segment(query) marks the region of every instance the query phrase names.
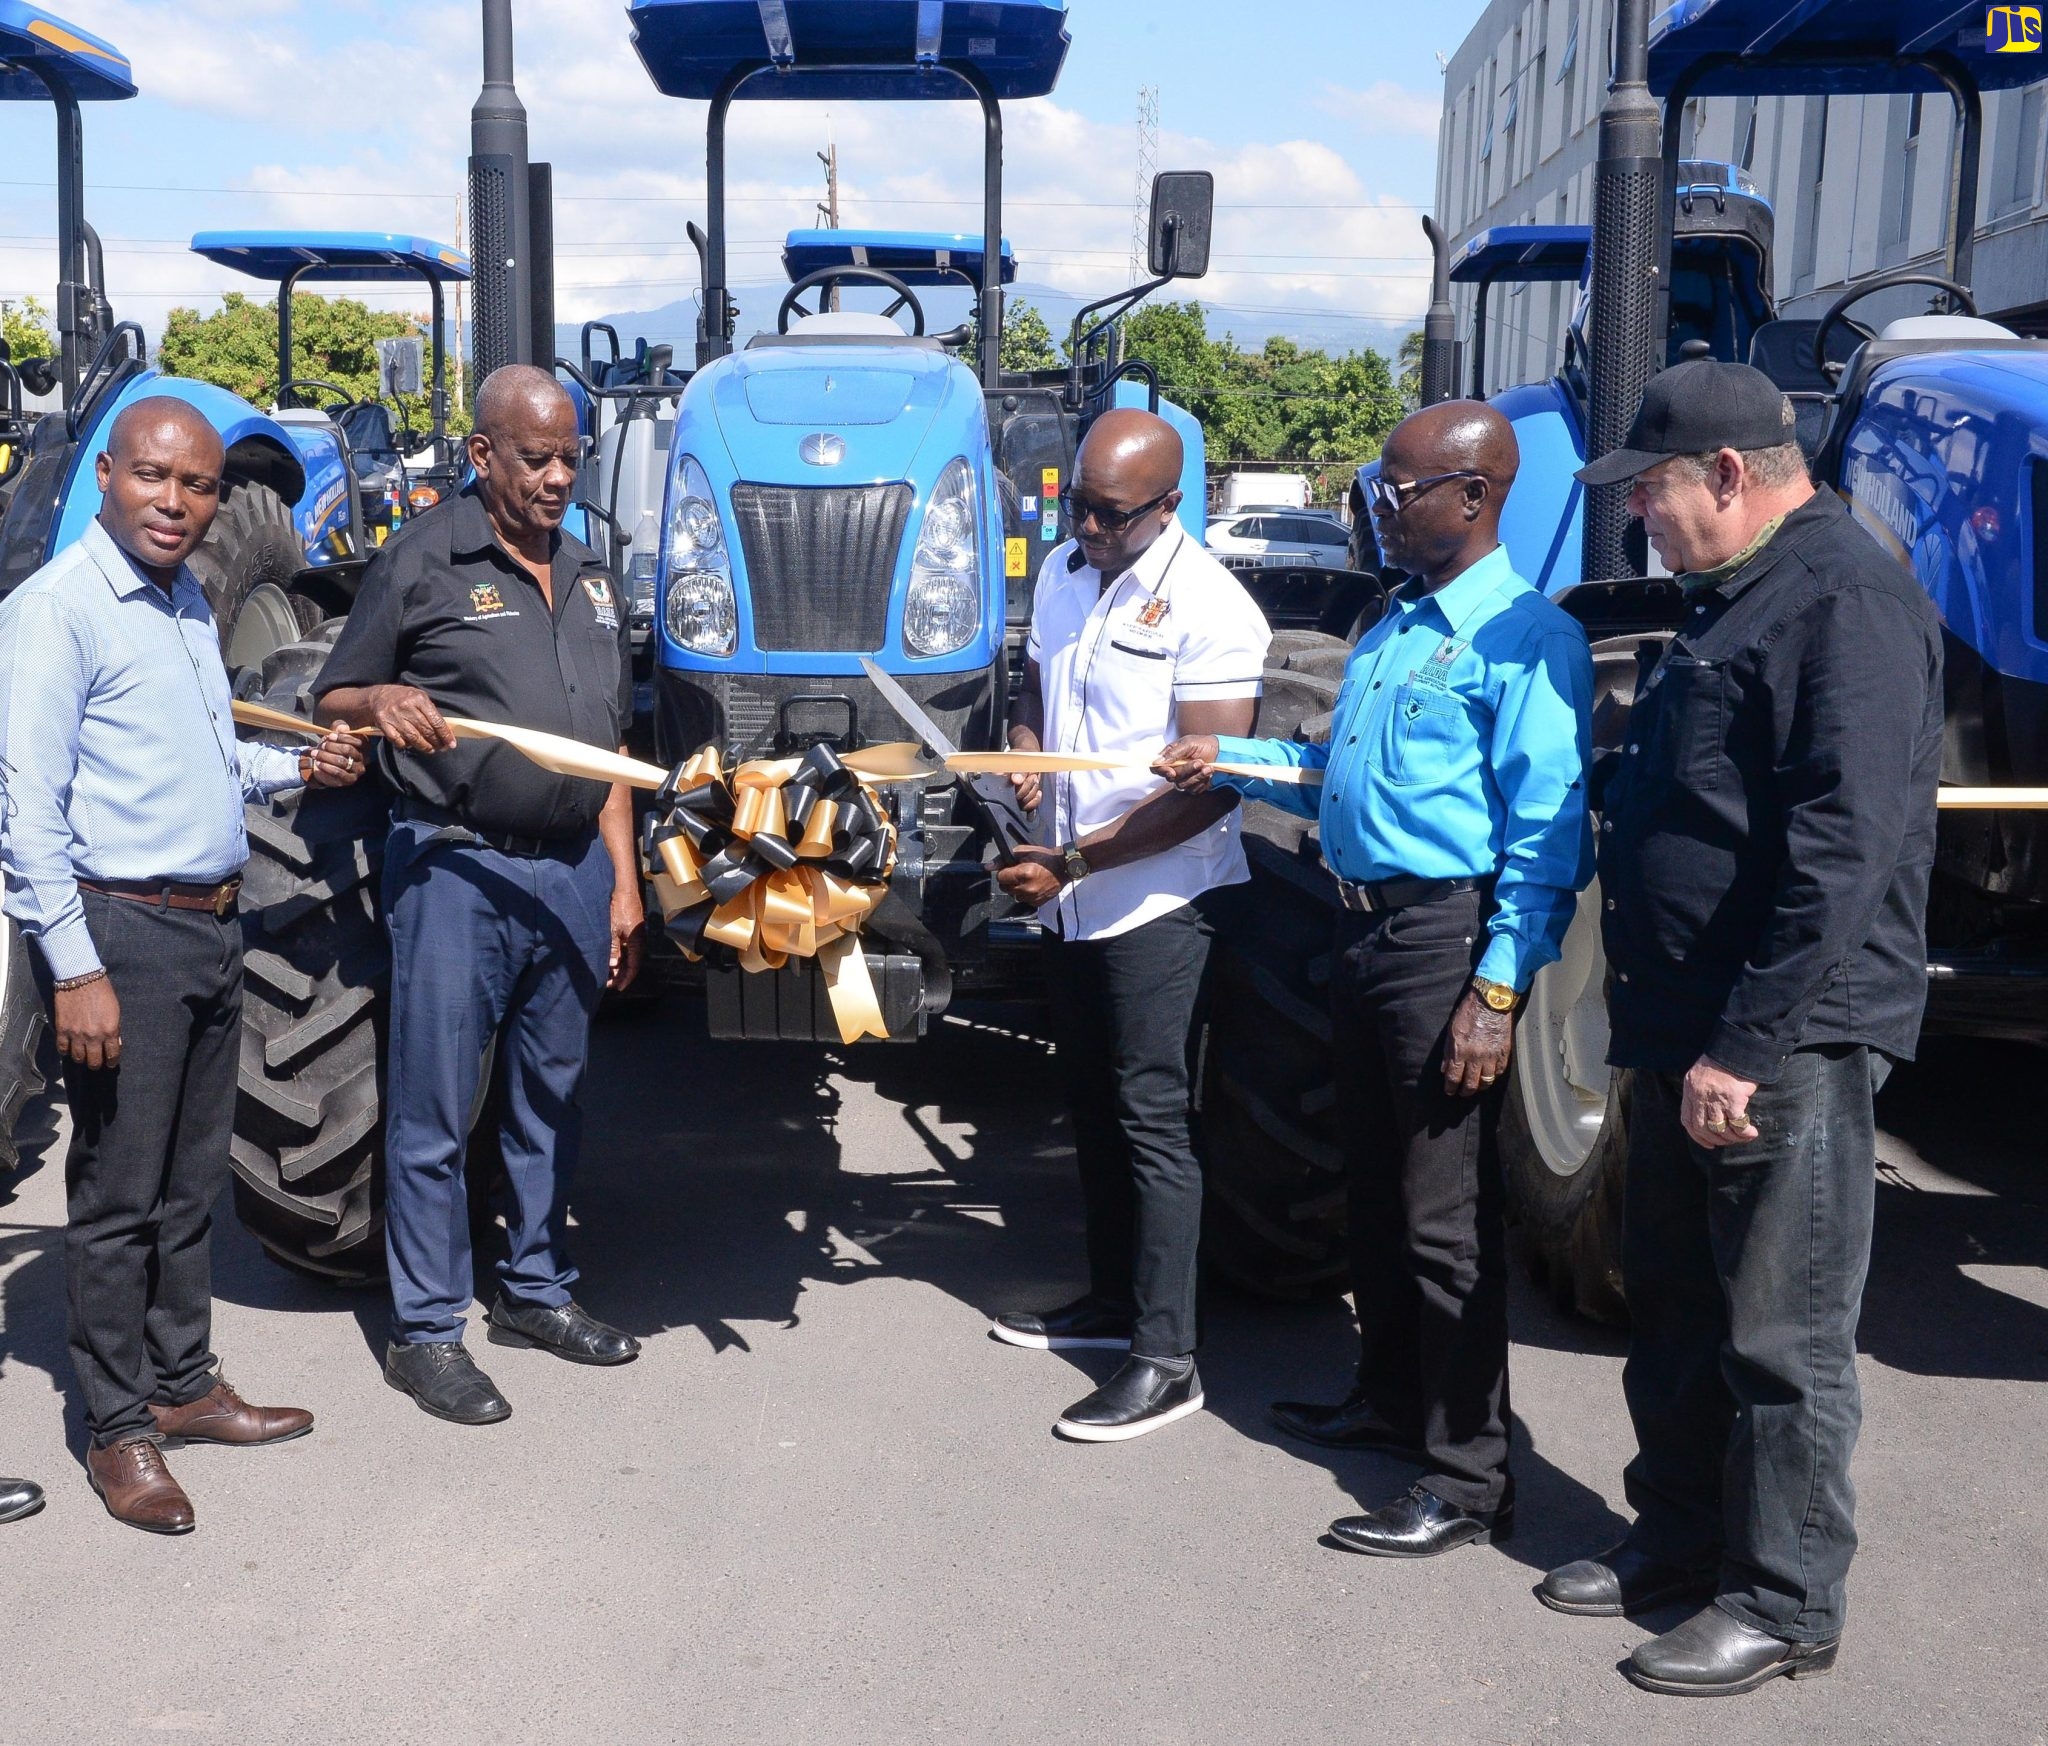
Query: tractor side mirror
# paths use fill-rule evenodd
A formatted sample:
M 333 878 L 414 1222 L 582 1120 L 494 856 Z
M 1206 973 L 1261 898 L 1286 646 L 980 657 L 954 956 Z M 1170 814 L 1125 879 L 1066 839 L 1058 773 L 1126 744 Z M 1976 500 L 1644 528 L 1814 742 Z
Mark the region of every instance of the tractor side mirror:
M 1154 277 L 1200 278 L 1207 272 L 1213 216 L 1213 176 L 1207 171 L 1160 173 L 1153 180 L 1150 213 L 1149 270 Z

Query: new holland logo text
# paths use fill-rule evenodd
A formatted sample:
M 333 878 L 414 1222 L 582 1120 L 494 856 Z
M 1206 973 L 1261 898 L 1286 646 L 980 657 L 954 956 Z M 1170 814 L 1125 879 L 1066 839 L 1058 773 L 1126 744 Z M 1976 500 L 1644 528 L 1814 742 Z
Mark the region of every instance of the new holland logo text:
M 2039 6 L 2003 5 L 1987 8 L 1985 32 L 1987 53 L 2040 53 L 2042 49 L 2042 14 Z

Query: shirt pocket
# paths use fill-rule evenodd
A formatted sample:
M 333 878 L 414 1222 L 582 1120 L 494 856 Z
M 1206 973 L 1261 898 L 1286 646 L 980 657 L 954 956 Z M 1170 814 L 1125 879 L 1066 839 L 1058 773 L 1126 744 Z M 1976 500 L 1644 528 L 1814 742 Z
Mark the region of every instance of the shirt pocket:
M 1643 758 L 1650 767 L 1694 792 L 1711 791 L 1720 785 L 1728 726 L 1729 678 L 1725 662 L 1676 652 L 1667 656 L 1654 683 L 1659 696 Z
M 1470 749 L 1473 738 L 1461 700 L 1449 691 L 1408 683 L 1395 689 L 1386 720 L 1383 768 L 1390 782 L 1407 785 L 1440 784 L 1454 777 Z

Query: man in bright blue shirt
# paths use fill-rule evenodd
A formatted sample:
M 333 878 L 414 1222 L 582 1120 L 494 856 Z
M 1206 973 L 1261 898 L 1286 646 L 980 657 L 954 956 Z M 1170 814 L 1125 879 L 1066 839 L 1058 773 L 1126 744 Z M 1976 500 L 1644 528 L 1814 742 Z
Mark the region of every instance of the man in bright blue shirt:
M 1457 400 L 1413 414 L 1389 438 L 1373 493 L 1374 526 L 1385 562 L 1411 574 L 1349 660 L 1327 745 L 1211 736 L 1176 741 L 1154 767 L 1186 788 L 1227 781 L 1251 797 L 1314 818 L 1344 906 L 1332 979 L 1333 1039 L 1348 1178 L 1352 1286 L 1363 1348 L 1353 1391 L 1337 1406 L 1277 1402 L 1274 1419 L 1289 1434 L 1320 1444 L 1420 1453 L 1422 1482 L 1383 1509 L 1332 1523 L 1331 1536 L 1347 1550 L 1414 1558 L 1504 1536 L 1511 1526 L 1504 1195 L 1494 1136 L 1516 1009 L 1537 969 L 1554 960 L 1593 862 L 1584 781 L 1589 755 L 1592 663 L 1582 628 L 1516 574 L 1498 538 L 1499 513 L 1518 466 L 1518 450 L 1509 424 L 1485 405 Z M 1215 762 L 1291 767 L 1310 782 L 1213 775 Z

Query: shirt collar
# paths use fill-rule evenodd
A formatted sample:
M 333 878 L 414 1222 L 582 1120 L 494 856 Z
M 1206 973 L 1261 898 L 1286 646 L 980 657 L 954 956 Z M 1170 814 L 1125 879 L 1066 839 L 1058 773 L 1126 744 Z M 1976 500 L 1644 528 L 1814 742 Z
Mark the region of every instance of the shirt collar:
M 1754 546 L 1726 574 L 1717 574 L 1703 586 L 1731 602 L 1775 565 L 1776 559 L 1801 541 L 1814 528 L 1835 513 L 1844 513 L 1839 499 L 1830 491 L 1817 488 L 1807 501 L 1781 518 L 1765 540 Z
M 1176 519 L 1140 556 L 1135 563 L 1115 578 L 1119 583 L 1126 577 L 1134 580 L 1149 594 L 1156 594 L 1167 569 L 1187 534 Z
M 447 515 L 450 558 L 461 558 L 505 550 L 494 529 L 474 479 L 434 513 Z M 558 569 L 566 562 L 571 571 L 586 562 L 596 562 L 596 554 L 564 529 L 556 529 L 551 563 Z
M 118 597 L 132 598 L 146 589 L 159 591 L 156 582 L 118 545 L 96 516 L 88 522 L 80 541 Z M 181 564 L 174 579 L 170 598 L 175 605 L 199 587 L 187 566 Z
M 1490 552 L 1435 592 L 1414 597 L 1416 607 L 1434 603 L 1452 635 L 1456 635 L 1481 605 L 1514 576 L 1505 546 L 1497 544 Z

